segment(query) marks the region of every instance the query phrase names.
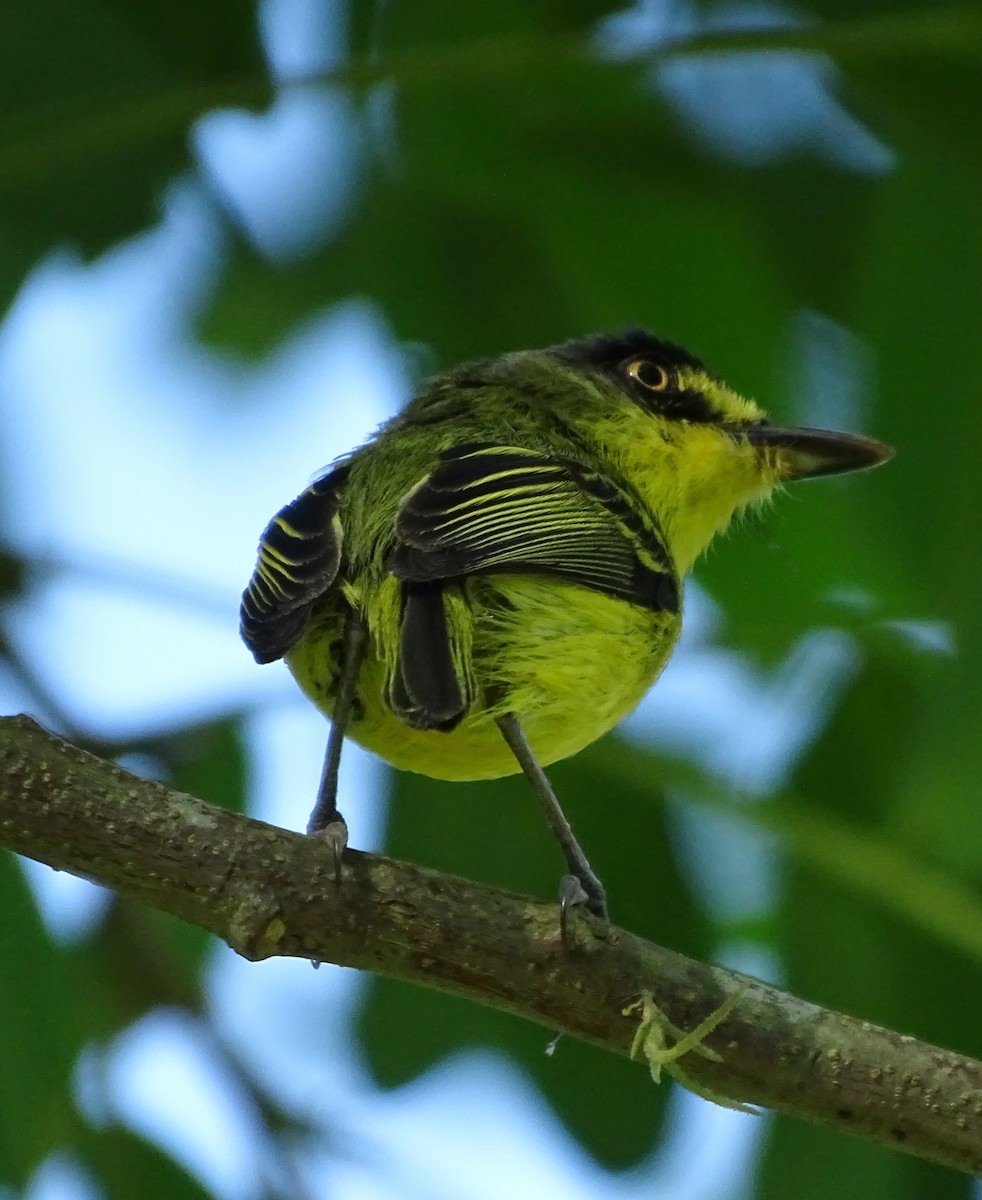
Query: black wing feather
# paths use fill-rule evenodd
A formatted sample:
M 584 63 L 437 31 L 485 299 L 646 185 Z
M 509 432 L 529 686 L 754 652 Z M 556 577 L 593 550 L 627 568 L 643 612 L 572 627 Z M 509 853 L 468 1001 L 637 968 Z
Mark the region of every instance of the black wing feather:
M 470 700 L 455 668 L 446 615 L 443 582 L 403 583 L 399 654 L 388 700 L 394 712 L 412 727 L 448 731 L 455 727 L 466 713 Z
M 242 597 L 240 612 L 240 630 L 244 641 L 258 662 L 265 663 L 281 658 L 302 636 L 314 604 L 330 589 L 338 573 L 342 547 L 342 531 L 338 513 L 338 495 L 348 476 L 347 465 L 337 468 L 313 484 L 275 515 L 260 540 L 256 569 Z
M 386 561 L 389 571 L 408 584 L 496 573 L 545 573 L 657 611 L 679 611 L 678 581 L 658 529 L 612 481 L 573 462 L 517 447 L 470 444 L 447 450 L 436 469 L 406 496 L 395 519 L 396 545 Z

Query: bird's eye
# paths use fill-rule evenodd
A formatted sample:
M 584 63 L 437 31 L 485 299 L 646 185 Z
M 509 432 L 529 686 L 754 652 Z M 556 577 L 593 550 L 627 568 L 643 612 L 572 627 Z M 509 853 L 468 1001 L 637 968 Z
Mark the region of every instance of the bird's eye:
M 654 392 L 663 392 L 668 388 L 670 380 L 668 371 L 659 364 L 649 359 L 640 358 L 629 361 L 624 368 L 626 374 L 647 390 Z

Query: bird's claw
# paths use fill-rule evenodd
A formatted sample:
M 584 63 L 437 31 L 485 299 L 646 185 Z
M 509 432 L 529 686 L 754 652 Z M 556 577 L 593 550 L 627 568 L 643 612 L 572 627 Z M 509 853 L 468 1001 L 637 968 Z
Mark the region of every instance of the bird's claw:
M 311 831 L 311 835 L 316 837 L 327 844 L 332 853 L 334 882 L 336 888 L 340 888 L 343 855 L 348 843 L 348 830 L 345 822 L 338 813 L 334 819 L 320 829 Z
M 559 891 L 560 913 L 560 930 L 562 942 L 567 949 L 571 949 L 571 940 L 569 928 L 569 920 L 572 909 L 577 906 L 585 905 L 590 912 L 604 920 L 609 920 L 605 898 L 602 890 L 592 895 L 576 875 L 566 874 L 561 878 Z

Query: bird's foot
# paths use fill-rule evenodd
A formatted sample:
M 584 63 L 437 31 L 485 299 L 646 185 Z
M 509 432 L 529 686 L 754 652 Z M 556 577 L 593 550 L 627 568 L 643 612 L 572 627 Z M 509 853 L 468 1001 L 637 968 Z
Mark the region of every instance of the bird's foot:
M 573 874 L 566 874 L 561 878 L 559 891 L 560 913 L 560 931 L 563 944 L 567 949 L 571 948 L 571 940 L 569 928 L 570 915 L 573 908 L 582 905 L 594 915 L 605 921 L 609 920 L 605 892 L 599 880 L 594 876 L 584 880 Z
M 324 843 L 330 848 L 333 862 L 333 872 L 335 887 L 340 887 L 343 855 L 348 843 L 348 829 L 345 821 L 339 813 L 335 813 L 333 819 L 320 828 L 314 828 L 308 827 L 308 835 L 312 836 Z

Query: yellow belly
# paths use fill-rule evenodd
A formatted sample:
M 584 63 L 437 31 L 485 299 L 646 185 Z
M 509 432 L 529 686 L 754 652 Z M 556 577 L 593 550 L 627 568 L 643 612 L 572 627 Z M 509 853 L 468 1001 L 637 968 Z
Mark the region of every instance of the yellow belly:
M 677 614 L 658 613 L 562 582 L 517 575 L 483 582 L 475 590 L 473 663 L 479 698 L 472 711 L 450 732 L 415 730 L 393 714 L 385 702 L 386 670 L 371 642 L 357 682 L 357 710 L 348 726 L 347 735 L 398 768 L 449 780 L 491 779 L 518 772 L 519 768 L 493 719 L 506 711 L 515 713 L 540 764 L 546 765 L 575 753 L 606 732 L 635 707 L 660 673 L 674 646 L 681 620 Z M 333 710 L 339 621 L 327 621 L 312 629 L 287 658 L 292 672 L 312 701 L 329 714 Z M 493 588 L 507 599 L 506 606 L 495 605 L 493 621 L 480 603 L 480 587 Z

